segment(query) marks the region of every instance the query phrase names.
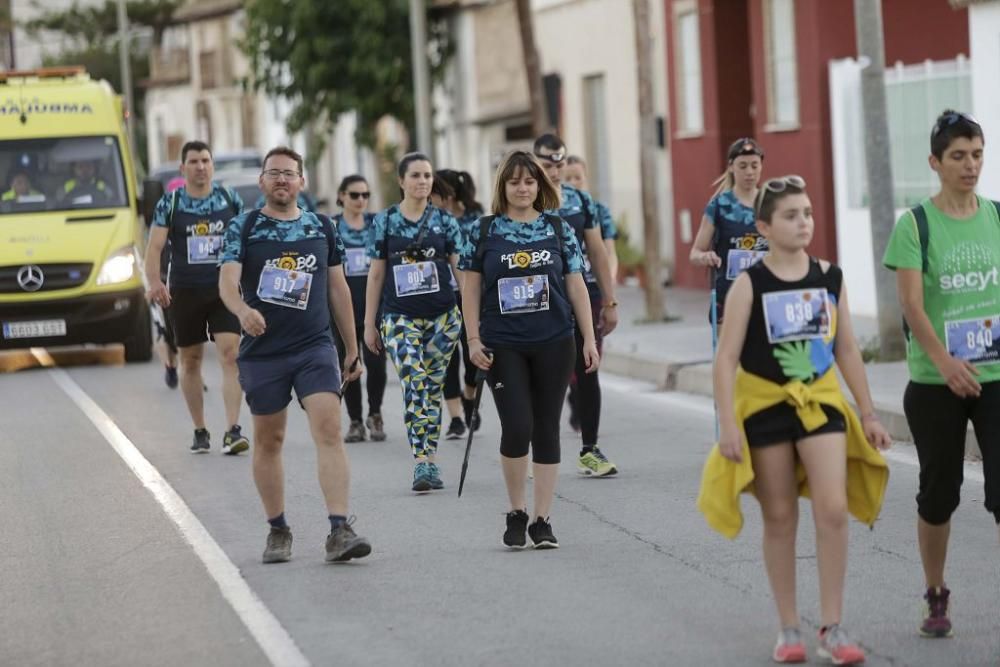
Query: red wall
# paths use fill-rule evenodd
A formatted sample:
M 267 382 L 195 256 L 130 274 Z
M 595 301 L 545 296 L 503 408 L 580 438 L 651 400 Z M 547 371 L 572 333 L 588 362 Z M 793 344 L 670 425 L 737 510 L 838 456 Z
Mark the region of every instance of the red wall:
M 731 125 L 739 120 L 732 113 L 732 90 L 745 87 L 745 73 L 726 64 L 749 58 L 751 90 L 747 106 L 753 105 L 752 132 L 765 149 L 764 178 L 795 172 L 806 179 L 817 222 L 810 253 L 836 261 L 836 235 L 828 78 L 828 61 L 856 55 L 853 0 L 799 0 L 795 3 L 800 125 L 794 130 L 768 131 L 768 118 L 763 21 L 763 0 L 719 0 L 720 9 L 717 17 L 714 0 L 699 0 L 705 123 L 705 135 L 690 139 L 673 139 L 671 147 L 675 209 L 676 284 L 687 286 L 707 286 L 706 271 L 690 266 L 687 257 L 691 244 L 682 242 L 680 234 L 680 211 L 690 210 L 694 235 L 711 192 L 710 183 L 724 169 L 724 146 L 738 134 Z M 967 10 L 953 10 L 946 0 L 922 0 L 919 11 L 914 11 L 913 0 L 882 0 L 887 65 L 947 59 L 969 52 Z M 717 32 L 731 29 L 731 15 L 734 5 L 746 5 L 749 34 L 749 54 L 728 52 L 729 44 L 717 40 Z M 675 135 L 677 112 L 673 46 L 674 42 L 672 0 L 666 0 L 668 31 L 668 74 L 672 100 L 671 135 Z M 719 90 L 727 97 L 726 109 L 719 109 Z

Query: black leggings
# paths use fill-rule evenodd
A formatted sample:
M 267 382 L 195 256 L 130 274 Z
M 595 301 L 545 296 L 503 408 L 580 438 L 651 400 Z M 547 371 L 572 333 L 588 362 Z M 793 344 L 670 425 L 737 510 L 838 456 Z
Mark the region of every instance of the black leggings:
M 905 390 L 903 401 L 905 415 L 917 450 L 920 465 L 918 502 L 918 515 L 932 526 L 946 524 L 960 503 L 960 490 L 963 480 L 965 446 L 968 423 L 971 419 L 981 452 L 985 485 L 985 508 L 993 514 L 996 521 L 1000 524 L 1000 381 L 982 384 L 982 392 L 979 398 L 959 398 L 945 385 L 933 385 L 910 382 Z
M 598 371 L 587 373 L 583 352 L 583 338 L 578 326 L 575 330 L 576 353 L 575 358 L 574 389 L 571 393 L 570 398 L 580 423 L 583 447 L 592 447 L 597 446 L 602 400 Z M 600 352 L 603 338 L 600 323 L 601 305 L 599 299 L 591 299 L 591 307 L 597 345 Z
M 384 350 L 378 354 L 371 352 L 363 342 L 364 326 L 356 326 L 356 333 L 359 349 L 362 353 L 362 359 L 367 377 L 366 384 L 369 407 L 369 415 L 380 413 L 387 381 L 386 358 Z M 361 384 L 360 379 L 348 383 L 344 392 L 344 400 L 347 406 L 349 416 L 352 421 L 361 421 L 363 418 L 362 405 Z M 342 371 L 345 375 L 349 369 L 344 367 L 346 349 L 334 323 L 333 329 Z
M 537 346 L 515 349 L 498 346 L 493 349 L 493 362 L 488 379 L 501 423 L 502 431 L 500 452 L 506 458 L 519 458 L 527 456 L 530 444 L 533 461 L 540 464 L 558 464 L 560 460 L 560 445 L 559 434 L 562 405 L 572 370 L 575 353 L 573 341 L 567 338 Z
M 475 387 L 475 381 L 476 367 L 472 364 L 469 353 L 466 330 L 463 322 L 459 339 L 459 344 L 461 348 L 461 355 L 453 354 L 448 364 L 443 390 L 443 395 L 446 400 L 462 397 L 460 382 L 460 362 L 463 366 L 464 370 L 463 378 L 466 386 Z

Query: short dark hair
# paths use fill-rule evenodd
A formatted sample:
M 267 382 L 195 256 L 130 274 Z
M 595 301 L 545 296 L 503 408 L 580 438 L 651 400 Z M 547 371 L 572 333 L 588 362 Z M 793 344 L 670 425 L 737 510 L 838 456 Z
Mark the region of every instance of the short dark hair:
M 431 163 L 430 158 L 425 154 L 421 152 L 411 152 L 402 156 L 397 165 L 397 173 L 400 178 L 404 177 L 410 164 L 417 161 L 424 161 Z
M 978 121 L 969 114 L 946 108 L 937 118 L 931 131 L 930 140 L 931 153 L 939 160 L 943 158 L 944 153 L 953 141 L 958 138 L 966 138 L 971 140 L 977 137 L 981 138 L 985 142 L 984 134 L 981 126 Z
M 778 203 L 782 199 L 791 195 L 806 193 L 806 184 L 803 178 L 797 175 L 787 175 L 769 179 L 762 184 L 757 195 L 754 206 L 756 219 L 770 224 Z
M 446 183 L 454 192 L 454 196 L 464 207 L 467 213 L 481 212 L 483 209 L 482 205 L 475 199 L 476 195 L 476 191 L 473 179 L 468 172 L 449 169 L 440 169 L 435 174 L 435 182 L 440 180 Z
M 271 157 L 276 155 L 288 157 L 296 161 L 300 177 L 302 175 L 303 169 L 303 159 L 301 155 L 290 147 L 284 146 L 278 146 L 269 150 L 264 157 L 261 169 L 266 168 L 267 162 Z
M 338 195 L 335 202 L 337 206 L 343 207 L 343 203 L 340 195 L 346 193 L 349 186 L 355 183 L 364 183 L 368 185 L 367 179 L 363 176 L 359 174 L 352 174 L 343 178 L 337 190 Z
M 198 152 L 205 151 L 209 152 L 210 156 L 213 154 L 210 147 L 206 142 L 199 140 L 187 141 L 182 147 L 181 156 L 181 163 L 186 162 L 186 157 L 188 152 L 193 151 Z
M 544 133 L 535 140 L 533 147 L 533 151 L 537 153 L 540 148 L 546 148 L 552 151 L 559 151 L 565 148 L 564 142 L 556 135 L 552 133 Z

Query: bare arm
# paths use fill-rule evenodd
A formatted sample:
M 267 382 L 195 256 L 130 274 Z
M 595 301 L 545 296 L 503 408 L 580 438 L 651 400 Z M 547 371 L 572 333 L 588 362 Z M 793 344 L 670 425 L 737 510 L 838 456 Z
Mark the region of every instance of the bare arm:
M 714 266 L 717 268 L 721 266 L 721 259 L 714 251 L 711 247 L 712 239 L 715 233 L 715 226 L 711 219 L 707 216 L 703 216 L 696 236 L 693 242 L 689 257 L 692 264 L 699 266 Z
M 610 274 L 613 280 L 617 280 L 619 262 L 616 249 L 615 239 L 603 239 L 608 258 Z
M 243 331 L 252 336 L 262 335 L 266 329 L 266 323 L 260 312 L 249 307 L 244 301 L 240 292 L 240 281 L 242 273 L 242 264 L 235 262 L 227 262 L 221 266 L 219 278 L 219 291 L 220 297 L 227 309 L 239 318 Z
M 382 347 L 376 320 L 376 316 L 379 310 L 385 277 L 386 265 L 386 259 L 372 259 L 370 263 L 366 291 L 366 303 L 364 327 L 364 340 L 367 347 L 374 352 L 378 353 Z
M 603 300 L 602 307 L 602 315 L 605 334 L 610 334 L 618 324 L 617 308 L 609 305 L 615 301 L 615 290 L 610 271 L 608 256 L 599 227 L 584 229 L 584 240 L 592 269 L 597 279 Z M 567 284 L 570 282 L 567 275 Z
M 745 273 L 738 276 L 729 290 L 725 302 L 726 316 L 722 323 L 713 370 L 713 383 L 720 428 L 720 450 L 723 456 L 737 462 L 742 459 L 742 438 L 741 431 L 736 419 L 734 403 L 734 390 L 735 376 L 745 339 L 753 302 L 753 291 L 750 279 Z
M 587 373 L 595 372 L 598 368 L 600 360 L 596 345 L 592 319 L 589 293 L 581 273 L 570 273 L 565 276 L 565 280 L 568 296 L 577 321 L 577 326 L 583 338 L 583 356 Z
M 328 268 L 328 298 L 341 339 L 345 347 L 345 354 L 343 371 L 345 380 L 350 381 L 360 376 L 362 371 L 360 363 L 354 317 L 353 305 L 350 290 L 346 280 L 343 264 Z
M 897 289 L 902 310 L 912 334 L 937 368 L 951 390 L 959 397 L 979 396 L 982 387 L 974 378 L 980 373 L 975 366 L 967 362 L 952 357 L 938 337 L 924 309 L 923 286 L 922 282 L 923 274 L 918 269 L 896 269 Z
M 470 359 L 474 365 L 483 370 L 489 370 L 492 364 L 492 358 L 485 354 L 480 334 L 481 294 L 481 273 L 474 271 L 465 271 L 461 289 L 463 317 L 466 331 Z
M 450 265 L 457 284 L 458 284 L 460 292 L 464 281 L 464 272 L 458 268 L 459 256 L 458 254 L 450 254 L 448 260 Z
M 837 327 L 834 353 L 837 364 L 859 409 L 866 436 L 870 443 L 881 449 L 887 449 L 891 443 L 891 439 L 886 431 L 877 420 L 861 352 L 854 335 L 848 306 L 846 284 L 841 289 L 840 300 L 837 306 Z
M 145 253 L 144 264 L 148 287 L 147 292 L 147 299 L 164 306 L 169 305 L 170 298 L 169 292 L 160 277 L 161 269 L 161 256 L 168 237 L 168 231 L 167 227 L 153 226 L 150 230 Z

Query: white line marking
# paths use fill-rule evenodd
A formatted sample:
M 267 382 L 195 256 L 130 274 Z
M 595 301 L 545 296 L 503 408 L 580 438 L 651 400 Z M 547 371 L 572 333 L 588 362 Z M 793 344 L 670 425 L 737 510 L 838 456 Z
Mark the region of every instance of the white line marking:
M 680 409 L 699 413 L 707 417 L 714 418 L 714 406 L 712 400 L 708 397 L 678 392 L 659 392 L 653 384 L 606 374 L 601 374 L 601 387 L 629 395 L 630 400 L 642 400 L 661 405 L 668 405 Z M 884 457 L 891 461 L 919 468 L 919 463 L 915 449 L 910 443 L 895 443 L 893 448 L 883 453 Z M 984 479 L 981 463 L 967 461 L 964 465 L 964 475 L 966 479 L 983 483 Z
M 52 367 L 52 359 L 43 351 L 37 352 L 33 350 L 42 365 L 49 368 L 48 373 L 93 424 L 158 502 L 203 563 L 224 597 L 247 628 L 271 663 L 277 667 L 308 667 L 310 663 L 296 645 L 292 638 L 244 580 L 237 568 L 179 495 L 108 416 L 64 370 Z

